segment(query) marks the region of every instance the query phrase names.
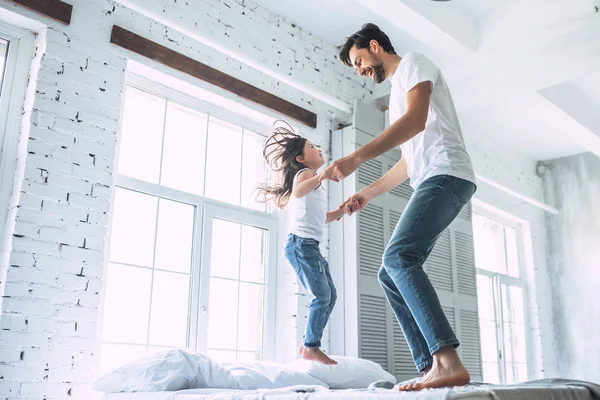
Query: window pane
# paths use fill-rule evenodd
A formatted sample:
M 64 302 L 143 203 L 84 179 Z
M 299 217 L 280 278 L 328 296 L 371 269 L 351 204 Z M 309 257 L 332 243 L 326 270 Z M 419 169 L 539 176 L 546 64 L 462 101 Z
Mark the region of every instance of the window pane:
M 525 321 L 524 316 L 524 311 L 523 298 L 524 294 L 522 288 L 515 286 L 506 285 L 502 284 L 502 302 L 504 323 L 515 323 L 523 325 Z
M 110 261 L 152 267 L 157 205 L 157 198 L 133 191 L 117 188 L 114 203 L 110 245 Z
M 263 328 L 265 302 L 264 301 L 264 286 L 260 285 L 245 283 L 240 283 L 240 288 L 239 321 L 240 333 L 238 337 L 238 349 L 249 351 L 263 351 L 264 341 Z
M 519 268 L 518 249 L 518 245 L 516 232 L 515 228 L 505 227 L 505 236 L 506 254 L 507 270 L 508 274 L 514 277 L 519 277 L 520 273 Z
M 494 305 L 491 279 L 486 276 L 477 274 L 477 286 L 478 306 L 479 316 L 481 320 L 496 321 Z
M 148 346 L 147 350 L 147 354 L 150 356 L 159 353 L 164 353 L 170 350 L 173 350 L 178 348 L 182 348 L 183 347 L 178 347 L 160 346 Z
M 237 223 L 214 218 L 213 225 L 211 252 L 211 276 L 233 279 L 238 279 L 239 275 L 240 259 L 240 233 L 241 225 Z
M 517 382 L 517 379 L 515 367 L 513 363 L 506 363 L 506 382 L 503 383 L 509 384 L 513 384 Z
M 517 363 L 515 364 L 516 374 L 516 378 L 517 382 L 524 382 L 528 380 L 527 365 L 528 364 L 522 363 Z
M 511 324 L 507 323 L 502 323 L 503 330 L 504 348 L 505 362 L 510 363 L 515 361 L 513 347 L 513 341 L 514 341 L 512 329 Z
M 191 266 L 193 242 L 193 235 L 195 211 L 195 207 L 187 204 L 163 199 L 159 199 L 159 205 L 158 226 L 156 244 L 155 268 L 189 273 Z
M 100 354 L 100 373 L 104 373 L 135 361 L 145 356 L 146 354 L 146 347 L 143 345 L 131 345 L 109 344 L 102 344 Z
M 485 383 L 499 384 L 500 383 L 499 367 L 499 363 L 489 363 L 483 362 L 483 378 Z
M 511 321 L 517 323 L 524 324 L 525 320 L 524 313 L 524 296 L 523 289 L 519 287 L 515 286 L 509 286 L 510 303 L 511 315 L 512 316 Z
M 107 279 L 106 296 L 104 304 L 103 341 L 135 343 L 145 344 L 147 340 L 148 319 L 149 315 L 151 278 L 152 271 L 149 269 L 110 264 Z
M 475 247 L 476 264 L 477 268 L 500 273 L 506 273 L 505 249 L 504 244 L 504 233 L 503 226 L 474 213 L 473 220 L 473 224 Z
M 6 64 L 6 60 L 9 46 L 9 42 L 8 42 L 4 40 L 0 39 L 0 95 L 2 92 L 2 88 L 4 80 L 4 73 Z
M 496 331 L 497 327 L 495 322 L 491 321 L 480 321 L 480 326 L 482 357 L 483 362 L 498 362 L 498 344 L 496 335 Z
M 240 205 L 241 154 L 242 142 L 242 129 L 239 127 L 214 118 L 210 116 L 209 123 L 207 153 L 206 182 L 205 194 L 208 197 L 225 202 Z
M 223 363 L 228 362 L 233 362 L 237 360 L 236 353 L 235 351 L 230 351 L 216 350 L 208 349 L 207 352 L 207 356 L 211 358 L 212 360 Z
M 240 279 L 244 281 L 264 283 L 265 279 L 265 256 L 264 258 L 265 245 L 268 233 L 263 229 L 244 225 L 242 227 L 241 250 L 241 256 Z
M 183 106 L 168 101 L 162 162 L 161 185 L 203 196 L 206 138 L 207 116 Z
M 166 100 L 127 85 L 123 110 L 118 163 L 118 173 L 153 183 L 158 183 L 159 177 L 165 107 Z
M 511 361 L 525 363 L 527 362 L 527 352 L 525 344 L 525 325 L 521 324 L 510 324 L 511 338 L 511 344 L 513 351 L 513 357 Z
M 242 181 L 241 206 L 261 211 L 266 211 L 266 203 L 260 203 L 255 200 L 256 195 L 255 190 L 259 184 L 266 181 L 266 172 L 265 163 L 262 155 L 265 139 L 259 135 L 250 131 L 244 130 L 243 143 L 242 168 Z
M 261 353 L 247 352 L 242 352 L 238 351 L 237 356 L 237 361 L 240 362 L 249 362 L 262 361 L 263 357 Z
M 238 302 L 238 283 L 234 281 L 230 281 L 217 278 L 211 278 L 210 283 L 209 310 L 208 343 L 207 347 L 215 349 L 236 349 L 237 334 Z
M 187 343 L 190 279 L 188 275 L 177 274 L 159 271 L 155 271 L 154 275 L 152 297 L 152 311 L 150 323 L 150 343 L 156 345 L 160 345 L 180 347 L 185 347 Z

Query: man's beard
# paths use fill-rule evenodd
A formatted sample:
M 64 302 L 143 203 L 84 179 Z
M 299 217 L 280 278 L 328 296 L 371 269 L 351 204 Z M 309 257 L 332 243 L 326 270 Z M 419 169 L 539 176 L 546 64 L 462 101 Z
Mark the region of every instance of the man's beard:
M 372 66 L 373 70 L 373 77 L 374 81 L 378 84 L 383 82 L 386 78 L 385 73 L 383 62 L 379 61 L 376 64 Z

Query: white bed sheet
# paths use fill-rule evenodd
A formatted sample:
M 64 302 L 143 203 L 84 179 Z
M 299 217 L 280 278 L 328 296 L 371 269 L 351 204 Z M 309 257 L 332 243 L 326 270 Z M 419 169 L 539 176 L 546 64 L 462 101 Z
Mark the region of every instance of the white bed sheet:
M 206 388 L 202 389 L 191 389 L 174 392 L 148 392 L 126 393 L 104 393 L 100 398 L 100 400 L 172 400 L 175 394 L 182 399 L 201 399 L 215 393 L 221 393 L 232 392 L 235 390 L 221 389 L 215 389 Z M 255 392 L 253 391 L 240 391 L 243 392 Z
M 213 389 L 192 389 L 175 392 L 154 392 L 105 394 L 102 400 L 293 400 L 340 400 L 344 399 L 361 400 L 544 400 L 549 398 L 571 400 L 594 400 L 593 396 L 586 388 L 560 385 L 550 387 L 504 386 L 471 386 L 466 388 L 426 390 L 419 392 L 400 392 L 396 390 L 378 390 L 374 391 L 358 390 L 331 390 L 320 388 L 316 392 L 298 393 L 286 389 L 264 390 L 235 390 Z

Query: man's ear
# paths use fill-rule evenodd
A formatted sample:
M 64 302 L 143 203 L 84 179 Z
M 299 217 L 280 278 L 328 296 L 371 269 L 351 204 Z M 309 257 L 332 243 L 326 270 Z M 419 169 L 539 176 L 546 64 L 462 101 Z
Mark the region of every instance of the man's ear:
M 373 39 L 373 40 L 370 41 L 370 48 L 372 52 L 376 53 L 378 52 L 380 48 L 380 44 L 377 42 L 378 41 Z

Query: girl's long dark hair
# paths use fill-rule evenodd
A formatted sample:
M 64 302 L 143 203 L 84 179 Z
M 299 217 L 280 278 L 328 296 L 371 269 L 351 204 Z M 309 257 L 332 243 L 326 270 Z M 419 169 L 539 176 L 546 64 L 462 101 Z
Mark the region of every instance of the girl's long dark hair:
M 270 169 L 275 175 L 275 182 L 271 185 L 267 183 L 260 184 L 257 190 L 257 201 L 262 202 L 273 201 L 278 208 L 283 209 L 287 204 L 292 193 L 294 177 L 300 170 L 306 168 L 303 164 L 297 161 L 297 156 L 304 156 L 304 149 L 307 139 L 295 134 L 291 126 L 283 121 L 276 121 L 274 124 L 273 133 L 266 141 L 263 153 L 264 158 Z M 288 127 L 277 126 L 278 122 L 284 122 Z

